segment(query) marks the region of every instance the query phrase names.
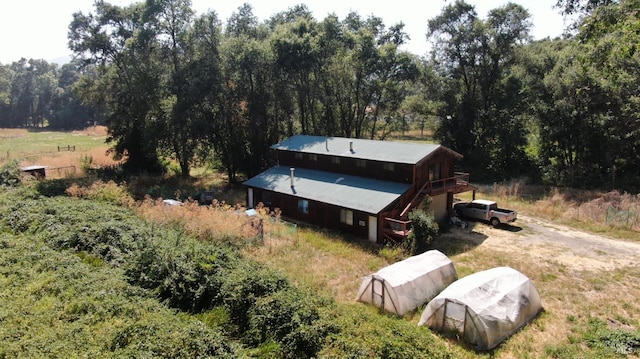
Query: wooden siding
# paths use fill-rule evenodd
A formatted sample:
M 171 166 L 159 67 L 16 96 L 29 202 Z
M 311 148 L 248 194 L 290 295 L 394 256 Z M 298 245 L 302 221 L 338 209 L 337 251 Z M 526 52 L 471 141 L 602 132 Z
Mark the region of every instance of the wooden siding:
M 413 165 L 409 164 L 393 163 L 393 169 L 385 168 L 389 162 L 384 162 L 367 160 L 364 168 L 358 164 L 358 159 L 345 157 L 325 155 L 318 155 L 314 158 L 310 158 L 309 154 L 303 153 L 301 158 L 296 158 L 296 153 L 289 151 L 278 151 L 278 163 L 282 166 L 298 167 L 357 176 L 375 179 L 409 184 L 413 182 Z M 339 164 L 332 159 L 337 157 Z
M 424 159 L 417 164 L 414 182 L 414 188 L 421 188 L 429 179 L 429 169 L 431 165 L 438 164 L 440 165 L 440 179 L 449 178 L 454 177 L 455 169 L 454 167 L 455 163 L 455 157 L 444 149 L 440 149 L 430 156 Z
M 353 214 L 353 224 L 350 225 L 340 222 L 340 210 L 343 208 L 326 203 L 308 200 L 308 212 L 304 213 L 300 212 L 298 205 L 299 200 L 304 200 L 294 196 L 269 191 L 258 188 L 253 188 L 254 198 L 255 204 L 262 203 L 271 209 L 279 208 L 282 212 L 283 217 L 316 225 L 328 228 L 333 228 L 359 236 L 368 237 L 368 218 L 370 214 L 359 211 L 351 210 Z M 270 199 L 270 206 L 262 200 L 266 197 Z

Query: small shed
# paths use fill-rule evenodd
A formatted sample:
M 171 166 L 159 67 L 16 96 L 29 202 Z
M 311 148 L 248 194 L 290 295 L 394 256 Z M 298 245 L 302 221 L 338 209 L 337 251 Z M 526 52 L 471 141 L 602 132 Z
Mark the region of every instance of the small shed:
M 424 310 L 418 325 L 426 325 L 433 330 L 459 332 L 465 341 L 476 346 L 477 350 L 491 350 L 534 318 L 543 309 L 539 293 L 530 279 L 515 269 L 507 267 L 498 267 L 484 271 L 475 273 L 460 279 L 452 284 L 430 301 Z
M 370 303 L 377 307 L 401 316 L 427 302 L 434 297 L 450 284 L 457 279 L 457 274 L 452 262 L 446 255 L 436 250 L 432 250 L 395 263 L 381 269 L 375 273 L 364 277 L 356 299 L 361 302 Z

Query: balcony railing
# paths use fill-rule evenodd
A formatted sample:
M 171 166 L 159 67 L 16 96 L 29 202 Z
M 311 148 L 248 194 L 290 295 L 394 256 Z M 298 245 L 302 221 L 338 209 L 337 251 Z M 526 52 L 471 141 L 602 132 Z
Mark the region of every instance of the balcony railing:
M 403 238 L 408 236 L 410 232 L 411 228 L 411 221 L 406 220 L 402 220 L 386 217 L 385 219 L 388 224 L 382 227 L 386 229 L 391 232 L 396 236 L 403 237 Z
M 435 195 L 447 192 L 458 193 L 468 191 L 470 186 L 469 181 L 469 173 L 455 172 L 453 177 L 446 178 L 432 181 L 427 181 L 415 194 L 402 211 L 399 217 L 402 218 L 406 218 L 406 216 L 410 210 L 418 205 L 417 201 L 421 201 L 425 195 Z

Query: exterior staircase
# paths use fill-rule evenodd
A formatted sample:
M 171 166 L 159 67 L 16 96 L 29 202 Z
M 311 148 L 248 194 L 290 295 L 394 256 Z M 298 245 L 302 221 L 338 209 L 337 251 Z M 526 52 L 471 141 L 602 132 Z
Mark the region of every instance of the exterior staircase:
M 410 233 L 411 223 L 408 219 L 408 215 L 410 211 L 420 206 L 422 202 L 427 195 L 437 195 L 450 192 L 455 194 L 470 191 L 474 191 L 478 189 L 469 183 L 469 174 L 456 172 L 454 177 L 446 178 L 433 181 L 427 181 L 413 196 L 404 208 L 401 207 L 388 213 L 388 215 L 385 219 L 389 230 L 384 236 L 389 240 L 395 242 L 399 239 L 404 238 Z

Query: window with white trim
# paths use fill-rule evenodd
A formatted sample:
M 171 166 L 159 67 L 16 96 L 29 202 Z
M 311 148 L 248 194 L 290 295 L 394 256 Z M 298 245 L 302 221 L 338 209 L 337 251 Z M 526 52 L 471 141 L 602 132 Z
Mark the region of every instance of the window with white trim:
M 353 211 L 346 209 L 341 209 L 340 212 L 340 222 L 349 225 L 353 225 Z

